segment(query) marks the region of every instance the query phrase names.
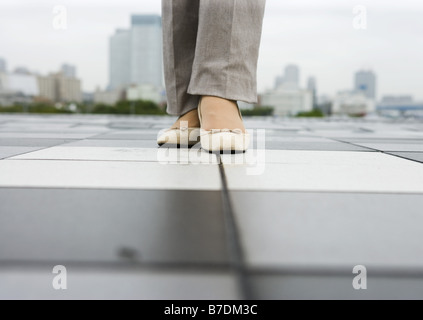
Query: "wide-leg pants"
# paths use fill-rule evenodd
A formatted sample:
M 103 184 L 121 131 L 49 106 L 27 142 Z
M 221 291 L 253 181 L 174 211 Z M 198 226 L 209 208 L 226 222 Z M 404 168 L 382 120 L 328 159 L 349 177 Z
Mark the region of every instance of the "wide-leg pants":
M 257 65 L 262 29 L 262 25 L 266 0 L 162 0 L 163 46 L 163 52 L 165 75 L 165 81 L 168 103 L 168 113 L 175 115 L 180 115 L 197 108 L 200 96 L 205 95 L 215 96 L 231 100 L 242 101 L 253 103 L 257 103 Z

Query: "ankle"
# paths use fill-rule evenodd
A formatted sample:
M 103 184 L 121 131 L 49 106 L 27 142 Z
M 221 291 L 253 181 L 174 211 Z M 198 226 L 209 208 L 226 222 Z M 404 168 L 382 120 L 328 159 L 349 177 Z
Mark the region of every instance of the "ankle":
M 223 107 L 227 108 L 228 107 L 236 107 L 237 109 L 237 105 L 236 101 L 213 96 L 203 96 L 201 102 L 201 106 L 203 106 L 206 108 L 208 108 L 216 110 Z
M 200 127 L 200 126 L 197 109 L 194 109 L 180 116 L 176 121 L 172 127 L 174 129 L 180 128 L 183 124 L 183 126 L 194 127 Z
M 238 106 L 236 101 L 224 99 L 219 97 L 208 96 L 204 96 L 201 101 L 202 125 L 203 130 L 220 129 L 239 129 L 243 132 L 245 132 L 245 128 L 242 120 L 239 114 Z

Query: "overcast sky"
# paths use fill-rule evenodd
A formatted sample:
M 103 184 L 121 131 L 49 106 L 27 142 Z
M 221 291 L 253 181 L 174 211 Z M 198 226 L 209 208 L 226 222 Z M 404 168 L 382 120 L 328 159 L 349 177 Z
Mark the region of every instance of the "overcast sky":
M 317 79 L 319 94 L 334 95 L 338 90 L 352 89 L 354 71 L 364 68 L 373 70 L 378 77 L 377 89 L 378 97 L 388 94 L 413 94 L 418 100 L 423 100 L 423 0 L 365 0 L 359 1 L 341 0 L 267 0 L 267 4 L 258 73 L 259 92 L 273 86 L 274 78 L 281 73 L 285 65 L 291 63 L 299 65 L 301 72 L 301 84 L 305 86 L 307 77 L 313 74 Z M 108 40 L 116 28 L 127 28 L 130 24 L 130 15 L 136 13 L 160 13 L 160 0 L 0 0 L 0 57 L 7 59 L 9 70 L 19 66 L 26 66 L 30 69 L 44 73 L 57 70 L 62 63 L 66 62 L 77 65 L 79 77 L 83 80 L 83 89 L 90 92 L 98 86 L 105 87 L 108 82 Z M 66 30 L 55 30 L 52 25 L 53 7 L 64 4 L 68 13 L 68 26 Z M 363 4 L 367 9 L 367 30 L 356 30 L 353 26 L 353 7 Z

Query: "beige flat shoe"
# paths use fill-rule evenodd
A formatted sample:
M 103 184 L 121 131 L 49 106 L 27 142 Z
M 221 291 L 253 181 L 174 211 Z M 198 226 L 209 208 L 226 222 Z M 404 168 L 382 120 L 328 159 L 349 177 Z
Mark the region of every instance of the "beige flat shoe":
M 250 136 L 247 132 L 243 133 L 241 129 L 217 129 L 207 130 L 201 129 L 200 134 L 201 148 L 209 152 L 223 152 L 228 151 L 237 153 L 238 152 L 244 152 L 248 149 L 250 142 Z M 201 98 L 198 107 L 198 113 L 200 124 L 202 123 L 201 104 Z M 241 119 L 242 119 L 241 113 L 238 106 L 238 112 Z
M 158 145 L 161 146 L 165 145 L 171 147 L 177 147 L 186 146 L 191 147 L 195 145 L 200 142 L 200 128 L 180 127 L 182 128 L 170 129 L 166 130 L 165 132 L 158 136 L 157 141 Z

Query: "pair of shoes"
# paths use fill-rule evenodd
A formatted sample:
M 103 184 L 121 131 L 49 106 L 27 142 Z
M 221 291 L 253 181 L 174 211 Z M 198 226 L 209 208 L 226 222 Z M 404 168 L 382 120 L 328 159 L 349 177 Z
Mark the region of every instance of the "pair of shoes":
M 158 137 L 157 142 L 159 146 L 165 145 L 169 147 L 178 147 L 186 146 L 191 147 L 195 145 L 200 142 L 200 128 L 181 127 L 179 128 L 172 128 L 167 130 Z
M 244 152 L 248 149 L 250 142 L 250 137 L 248 133 L 238 129 L 218 129 L 206 130 L 195 127 L 181 127 L 179 128 L 174 128 L 166 130 L 165 132 L 158 137 L 157 142 L 159 146 L 165 145 L 171 147 L 177 147 L 186 146 L 191 147 L 195 145 L 199 142 L 201 142 L 201 148 L 209 152 L 232 152 L 236 153 L 240 152 Z M 201 127 L 202 120 L 201 105 L 202 99 L 201 98 L 198 107 L 198 115 Z M 239 117 L 242 119 L 241 113 L 237 104 Z
M 207 130 L 201 129 L 200 134 L 201 147 L 206 151 L 211 152 L 232 152 L 237 153 L 244 152 L 248 149 L 250 142 L 250 136 L 246 131 L 245 133 L 240 129 L 215 129 Z M 202 123 L 201 104 L 202 100 L 201 98 L 198 107 L 198 114 L 201 127 Z M 239 115 L 242 120 L 242 116 L 238 105 L 237 106 Z

